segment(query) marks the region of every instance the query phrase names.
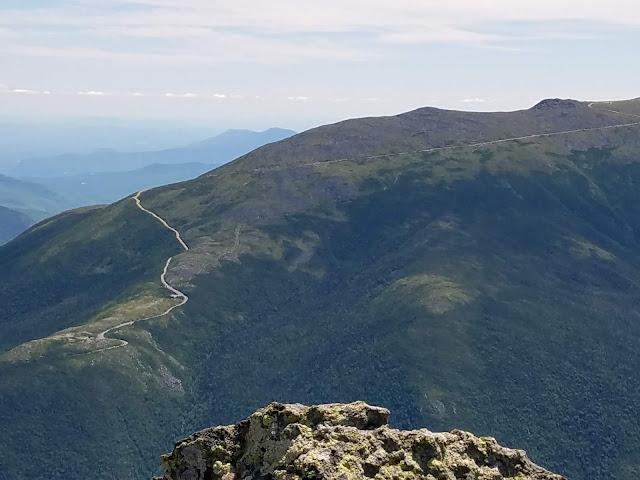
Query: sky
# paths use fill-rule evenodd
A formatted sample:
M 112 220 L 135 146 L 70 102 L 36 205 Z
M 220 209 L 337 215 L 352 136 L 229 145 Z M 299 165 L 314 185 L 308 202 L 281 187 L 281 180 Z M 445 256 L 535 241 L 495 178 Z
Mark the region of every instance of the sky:
M 427 105 L 462 110 L 509 110 L 527 108 L 543 98 L 556 97 L 598 100 L 640 97 L 640 63 L 636 47 L 640 44 L 640 4 L 639 0 L 327 0 L 312 2 L 303 0 L 0 0 L 0 115 L 33 118 L 73 118 L 166 119 L 250 128 L 265 128 L 275 125 L 299 129 L 351 117 L 393 114 Z

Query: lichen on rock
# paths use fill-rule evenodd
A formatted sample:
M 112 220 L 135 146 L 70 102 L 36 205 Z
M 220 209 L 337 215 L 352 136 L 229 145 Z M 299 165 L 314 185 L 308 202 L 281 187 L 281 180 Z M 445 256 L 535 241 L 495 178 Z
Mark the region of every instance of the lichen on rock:
M 370 480 L 563 480 L 561 476 L 553 474 L 532 463 L 523 451 L 501 447 L 492 437 L 479 438 L 469 433 L 456 430 L 449 433 L 433 433 L 428 430 L 400 431 L 388 427 L 389 411 L 383 408 L 370 406 L 361 401 L 350 404 L 331 404 L 308 407 L 303 405 L 274 403 L 254 413 L 247 419 L 235 425 L 210 428 L 194 434 L 177 444 L 172 453 L 163 456 L 164 480 Z

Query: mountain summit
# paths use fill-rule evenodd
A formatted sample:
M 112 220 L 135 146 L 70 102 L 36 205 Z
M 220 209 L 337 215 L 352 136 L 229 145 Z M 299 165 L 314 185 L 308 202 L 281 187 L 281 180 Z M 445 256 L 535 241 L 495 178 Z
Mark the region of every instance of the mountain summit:
M 635 480 L 639 475 L 640 314 L 640 100 L 592 103 L 550 100 L 525 111 L 492 113 L 457 112 L 426 108 L 391 117 L 357 119 L 320 127 L 265 146 L 193 180 L 137 193 L 111 205 L 67 212 L 39 224 L 0 250 L 0 377 L 0 447 L 5 454 L 2 473 L 9 479 L 149 478 L 156 467 L 156 456 L 171 447 L 171 442 L 207 425 L 234 423 L 276 398 L 288 403 L 316 404 L 361 399 L 393 409 L 393 428 L 474 431 L 526 450 L 532 459 L 569 478 Z

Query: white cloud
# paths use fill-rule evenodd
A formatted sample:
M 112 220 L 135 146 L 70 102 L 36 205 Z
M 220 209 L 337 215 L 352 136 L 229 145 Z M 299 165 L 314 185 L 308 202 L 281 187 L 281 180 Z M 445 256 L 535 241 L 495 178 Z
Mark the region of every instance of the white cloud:
M 141 92 L 132 92 L 128 95 L 135 97 L 141 97 L 145 96 L 145 94 Z
M 366 97 L 368 98 L 363 98 L 362 101 L 368 103 L 380 103 L 389 102 L 390 100 L 386 98 L 372 97 Z
M 479 98 L 466 98 L 461 100 L 462 103 L 485 103 L 486 101 L 485 99 Z
M 79 91 L 78 90 L 77 95 L 84 96 L 105 96 L 105 93 L 101 91 L 96 91 L 92 90 L 90 91 Z
M 394 32 L 382 35 L 380 38 L 382 42 L 399 43 L 451 43 L 474 44 L 485 44 L 491 42 L 497 43 L 506 40 L 505 36 L 498 35 L 478 33 L 457 28 L 435 26 L 431 28 L 423 31 Z
M 102 60 L 139 65 L 142 64 L 169 65 L 178 66 L 202 63 L 210 63 L 210 60 L 206 57 L 193 54 L 183 54 L 179 52 L 167 52 L 160 54 L 137 53 L 129 51 L 123 52 L 102 50 L 97 48 L 77 47 L 73 46 L 65 47 L 58 47 L 23 45 L 0 45 L 0 52 L 22 57 L 41 57 L 94 60 Z
M 302 101 L 304 102 L 309 100 L 309 97 L 305 96 L 290 96 L 286 98 L 288 99 L 286 100 L 297 101 Z
M 213 96 L 214 98 L 221 99 L 226 99 L 227 97 L 227 95 L 226 94 L 222 94 L 214 93 Z
M 322 2 L 302 2 L 295 0 L 271 0 L 268 8 L 257 8 L 255 0 L 221 0 L 214 2 L 207 0 L 184 0 L 178 4 L 172 0 L 136 0 L 136 4 L 152 8 L 153 16 L 148 10 L 130 11 L 115 13 L 117 9 L 107 10 L 111 17 L 117 17 L 129 26 L 151 27 L 163 26 L 163 35 L 174 34 L 180 36 L 178 28 L 185 27 L 192 29 L 216 27 L 241 27 L 282 33 L 295 32 L 328 32 L 362 30 L 373 28 L 413 27 L 414 32 L 428 25 L 460 25 L 493 21 L 523 21 L 576 20 L 599 21 L 620 24 L 640 24 L 640 4 L 635 0 L 610 0 L 606 3 L 596 0 L 493 0 L 489 2 L 479 2 L 475 0 L 449 0 L 445 2 L 429 0 L 397 0 L 393 2 L 386 0 L 326 0 Z M 75 0 L 86 5 L 76 8 L 78 15 L 87 13 L 87 8 L 112 7 L 126 4 L 126 0 Z M 152 28 L 147 32 L 154 35 L 160 29 Z
M 17 88 L 12 90 L 13 93 L 22 94 L 35 95 L 39 93 L 39 92 L 34 90 Z
M 327 0 L 313 3 L 296 0 L 272 0 L 267 8 L 257 8 L 255 0 L 185 0 L 179 3 L 172 0 L 76 0 L 57 7 L 20 9 L 0 9 L 0 36 L 3 40 L 0 51 L 18 56 L 85 58 L 142 64 L 183 65 L 235 62 L 282 63 L 324 59 L 350 61 L 364 60 L 380 54 L 384 45 L 415 43 L 447 43 L 486 46 L 559 38 L 582 40 L 592 37 L 579 31 L 580 22 L 596 22 L 600 24 L 640 26 L 640 3 L 636 0 L 535 0 L 479 2 L 475 0 L 450 0 L 443 2 L 420 0 Z M 525 22 L 508 34 L 494 26 L 507 22 Z M 332 33 L 356 33 L 367 38 L 366 42 L 358 43 Z M 105 39 L 120 39 L 125 48 L 101 49 Z M 548 24 L 553 21 L 565 22 L 561 28 L 549 29 Z M 145 9 L 118 8 L 138 5 Z M 154 39 L 160 42 L 153 47 L 148 46 Z M 52 36 L 56 38 L 55 48 L 49 40 Z
M 197 98 L 199 94 L 191 93 L 167 93 L 166 92 L 165 97 L 174 98 Z

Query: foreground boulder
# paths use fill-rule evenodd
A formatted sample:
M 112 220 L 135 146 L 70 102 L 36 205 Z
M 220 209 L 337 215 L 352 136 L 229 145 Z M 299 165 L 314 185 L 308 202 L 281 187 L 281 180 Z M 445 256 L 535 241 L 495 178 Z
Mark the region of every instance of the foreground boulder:
M 178 443 L 172 453 L 162 457 L 165 480 L 256 480 L 260 479 L 281 480 L 353 480 L 357 479 L 400 480 L 410 479 L 441 480 L 563 480 L 561 476 L 553 474 L 532 463 L 523 451 L 501 447 L 490 437 L 478 438 L 467 432 L 434 433 L 427 430 L 403 431 L 388 428 L 389 410 L 358 402 L 350 404 L 332 404 L 309 407 L 298 404 L 291 405 L 275 403 L 258 411 L 237 425 L 216 427 L 201 431 Z

